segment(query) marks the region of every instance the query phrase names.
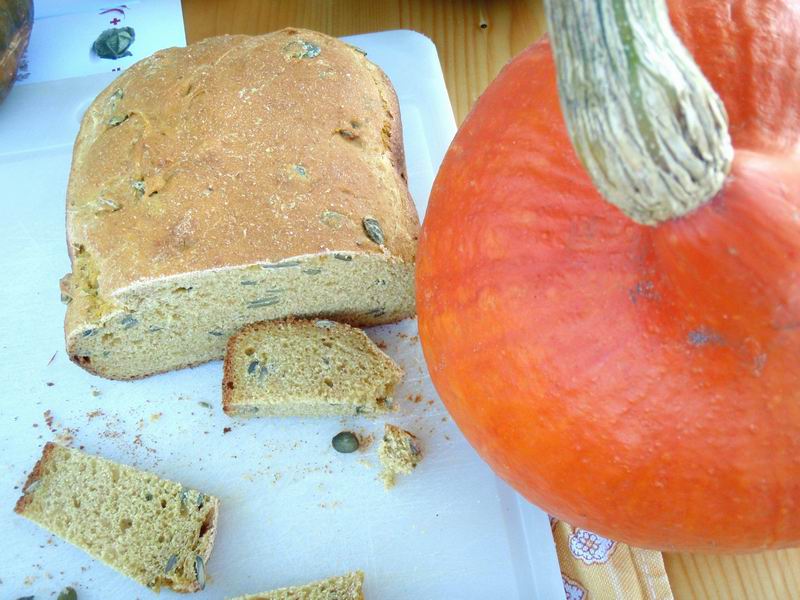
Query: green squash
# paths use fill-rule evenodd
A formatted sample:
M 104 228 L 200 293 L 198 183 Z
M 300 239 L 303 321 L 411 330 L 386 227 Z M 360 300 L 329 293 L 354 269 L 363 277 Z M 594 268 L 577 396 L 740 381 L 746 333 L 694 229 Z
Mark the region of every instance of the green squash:
M 33 22 L 33 0 L 0 0 L 0 103 L 4 100 L 11 88 L 15 79 L 19 62 L 28 44 Z

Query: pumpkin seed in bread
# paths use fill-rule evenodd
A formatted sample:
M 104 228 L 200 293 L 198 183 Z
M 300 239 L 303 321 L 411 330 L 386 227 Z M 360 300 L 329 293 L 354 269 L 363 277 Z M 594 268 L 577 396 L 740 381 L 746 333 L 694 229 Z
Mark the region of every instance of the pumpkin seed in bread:
M 205 565 L 212 551 L 219 503 L 218 499 L 149 473 L 74 449 L 48 443 L 25 485 L 15 511 L 76 546 L 125 575 L 154 590 L 165 587 L 181 592 L 199 591 L 205 584 Z

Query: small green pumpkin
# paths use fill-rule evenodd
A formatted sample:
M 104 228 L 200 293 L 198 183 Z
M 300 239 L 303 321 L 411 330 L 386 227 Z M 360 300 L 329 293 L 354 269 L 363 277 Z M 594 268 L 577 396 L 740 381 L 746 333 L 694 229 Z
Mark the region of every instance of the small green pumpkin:
M 0 0 L 0 103 L 4 100 L 14 82 L 20 60 L 28 44 L 30 37 L 33 21 L 33 0 Z

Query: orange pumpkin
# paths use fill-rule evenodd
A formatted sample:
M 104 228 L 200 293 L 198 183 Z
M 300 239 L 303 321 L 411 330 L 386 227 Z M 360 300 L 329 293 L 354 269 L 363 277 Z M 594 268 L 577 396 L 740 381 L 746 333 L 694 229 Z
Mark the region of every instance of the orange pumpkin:
M 720 193 L 688 215 L 653 226 L 637 224 L 601 198 L 576 155 L 561 115 L 551 46 L 545 38 L 511 61 L 483 94 L 460 129 L 437 176 L 424 223 L 417 261 L 417 303 L 421 341 L 435 386 L 461 430 L 492 468 L 531 501 L 570 523 L 631 544 L 662 549 L 739 551 L 800 545 L 800 5 L 794 0 L 673 0 L 668 3 L 673 27 L 725 104 L 735 153 L 732 169 Z

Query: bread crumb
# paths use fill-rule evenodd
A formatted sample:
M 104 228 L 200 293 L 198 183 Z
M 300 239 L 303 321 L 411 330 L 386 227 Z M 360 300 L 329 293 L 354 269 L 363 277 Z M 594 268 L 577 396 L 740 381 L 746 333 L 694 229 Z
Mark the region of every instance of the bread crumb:
M 101 395 L 101 390 L 93 386 L 91 388 L 91 395 L 95 397 L 97 397 Z
M 374 441 L 374 436 L 371 434 L 366 434 L 359 432 L 355 432 L 359 442 L 358 452 L 364 452 L 370 448 Z
M 387 423 L 385 426 L 383 440 L 378 452 L 379 459 L 383 467 L 380 477 L 383 481 L 386 489 L 390 489 L 395 485 L 396 474 L 411 474 L 422 459 L 422 451 L 417 437 L 410 432 L 401 428 Z
M 151 422 L 156 422 L 161 418 L 163 414 L 162 412 L 157 412 L 159 413 L 155 413 L 151 414 L 149 418 Z
M 232 428 L 230 427 L 224 427 L 223 430 L 223 434 L 226 434 L 232 431 Z

